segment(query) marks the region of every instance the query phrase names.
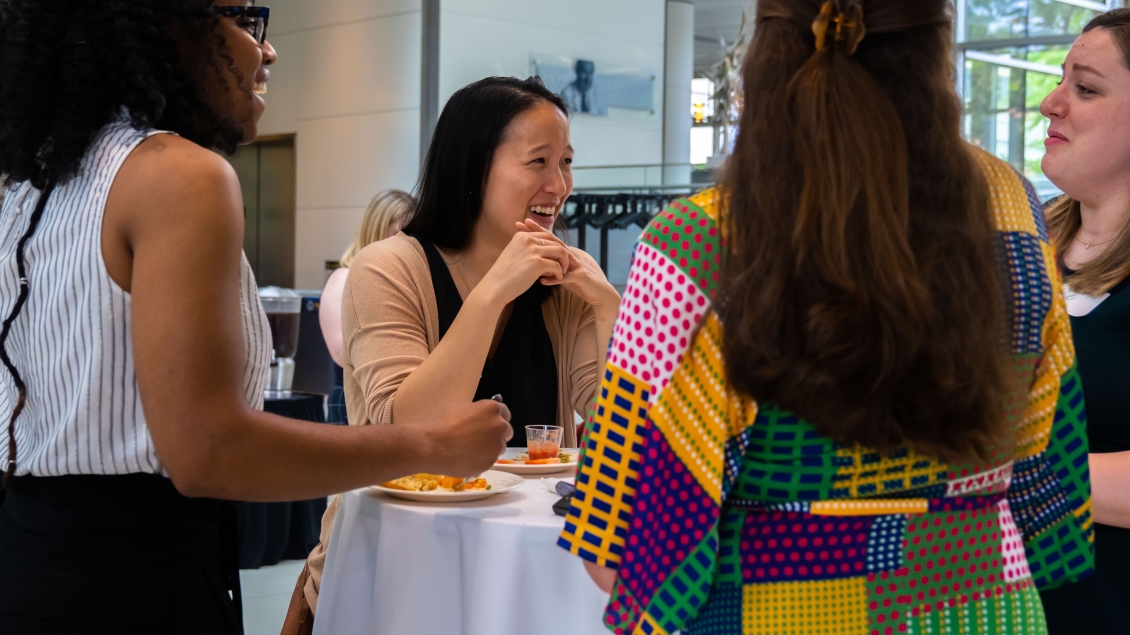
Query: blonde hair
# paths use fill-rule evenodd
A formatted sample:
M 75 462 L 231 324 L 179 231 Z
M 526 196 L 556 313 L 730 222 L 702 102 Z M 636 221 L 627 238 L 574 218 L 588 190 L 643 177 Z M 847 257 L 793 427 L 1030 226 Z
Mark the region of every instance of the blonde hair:
M 398 189 L 390 189 L 379 192 L 371 201 L 365 213 L 357 235 L 341 257 L 340 266 L 348 268 L 357 253 L 370 244 L 389 237 L 389 230 L 393 223 L 404 218 L 415 204 L 415 198 L 410 194 Z
M 1125 225 L 1110 246 L 1097 257 L 1081 265 L 1075 274 L 1070 278 L 1070 286 L 1073 291 L 1093 296 L 1102 295 L 1126 278 L 1130 276 L 1130 225 Z M 1081 228 L 1081 214 L 1079 202 L 1065 195 L 1047 206 L 1045 215 L 1048 232 L 1056 252 L 1062 255 L 1070 246 Z

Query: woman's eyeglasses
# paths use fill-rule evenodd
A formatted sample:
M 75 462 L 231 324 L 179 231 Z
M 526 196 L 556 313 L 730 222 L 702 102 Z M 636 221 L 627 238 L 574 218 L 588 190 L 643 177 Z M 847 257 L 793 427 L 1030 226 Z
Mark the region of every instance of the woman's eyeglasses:
M 220 16 L 235 19 L 238 25 L 249 33 L 261 45 L 265 42 L 270 10 L 270 7 L 250 6 L 213 6 L 212 9 Z

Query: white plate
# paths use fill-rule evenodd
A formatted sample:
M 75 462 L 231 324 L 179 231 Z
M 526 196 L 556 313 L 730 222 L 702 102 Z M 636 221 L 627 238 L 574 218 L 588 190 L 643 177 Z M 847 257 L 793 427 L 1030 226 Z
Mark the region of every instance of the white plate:
M 503 471 L 521 475 L 534 475 L 549 474 L 576 470 L 577 460 L 567 463 L 536 465 L 514 464 L 503 464 L 495 463 L 493 470 Z M 521 453 L 526 453 L 526 448 L 517 447 L 515 448 L 508 448 L 500 458 L 511 459 Z M 564 452 L 571 454 L 575 459 L 579 458 L 580 449 L 562 448 Z
M 483 473 L 482 477 L 486 479 L 491 489 L 487 490 L 474 490 L 457 492 L 444 490 L 422 491 L 407 491 L 388 488 L 378 485 L 370 486 L 370 489 L 408 500 L 422 502 L 464 502 L 482 499 L 517 488 L 524 482 L 523 478 L 510 474 L 491 470 Z

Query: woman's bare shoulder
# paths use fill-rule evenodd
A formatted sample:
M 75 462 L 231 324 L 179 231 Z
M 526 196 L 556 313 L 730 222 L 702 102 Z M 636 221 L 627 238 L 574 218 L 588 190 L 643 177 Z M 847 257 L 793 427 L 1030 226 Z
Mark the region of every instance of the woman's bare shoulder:
M 155 134 L 140 143 L 123 165 L 118 177 L 137 175 L 150 182 L 172 186 L 208 186 L 207 181 L 226 181 L 233 179 L 238 183 L 234 168 L 221 156 L 175 134 Z
M 124 162 L 115 179 L 110 204 L 114 206 L 121 205 L 123 209 L 144 212 L 146 216 L 153 217 L 152 210 L 172 210 L 191 206 L 192 218 L 204 224 L 213 223 L 219 220 L 233 221 L 236 214 L 242 222 L 242 199 L 238 178 L 232 166 L 219 155 L 179 136 L 171 134 L 156 134 L 141 142 Z

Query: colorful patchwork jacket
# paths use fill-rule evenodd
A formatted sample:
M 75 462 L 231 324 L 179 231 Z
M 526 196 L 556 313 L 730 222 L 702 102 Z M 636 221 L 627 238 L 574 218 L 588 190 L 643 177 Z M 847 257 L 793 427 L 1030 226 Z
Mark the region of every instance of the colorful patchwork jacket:
M 984 465 L 948 465 L 906 449 L 884 454 L 837 443 L 794 414 L 736 393 L 728 384 L 721 353 L 722 326 L 711 307 L 725 253 L 718 226 L 714 190 L 675 203 L 651 222 L 637 245 L 594 412 L 588 421 L 575 498 L 558 544 L 587 561 L 619 570 L 604 620 L 616 634 L 957 633 L 1045 633 L 1046 627 L 1037 590 L 1079 580 L 1094 569 L 1084 408 L 1062 288 L 1039 203 L 1030 185 L 1007 164 L 979 151 L 978 156 L 991 185 L 992 204 L 1012 288 L 1011 352 L 1016 380 L 1007 415 L 1016 432 L 1015 455 Z

